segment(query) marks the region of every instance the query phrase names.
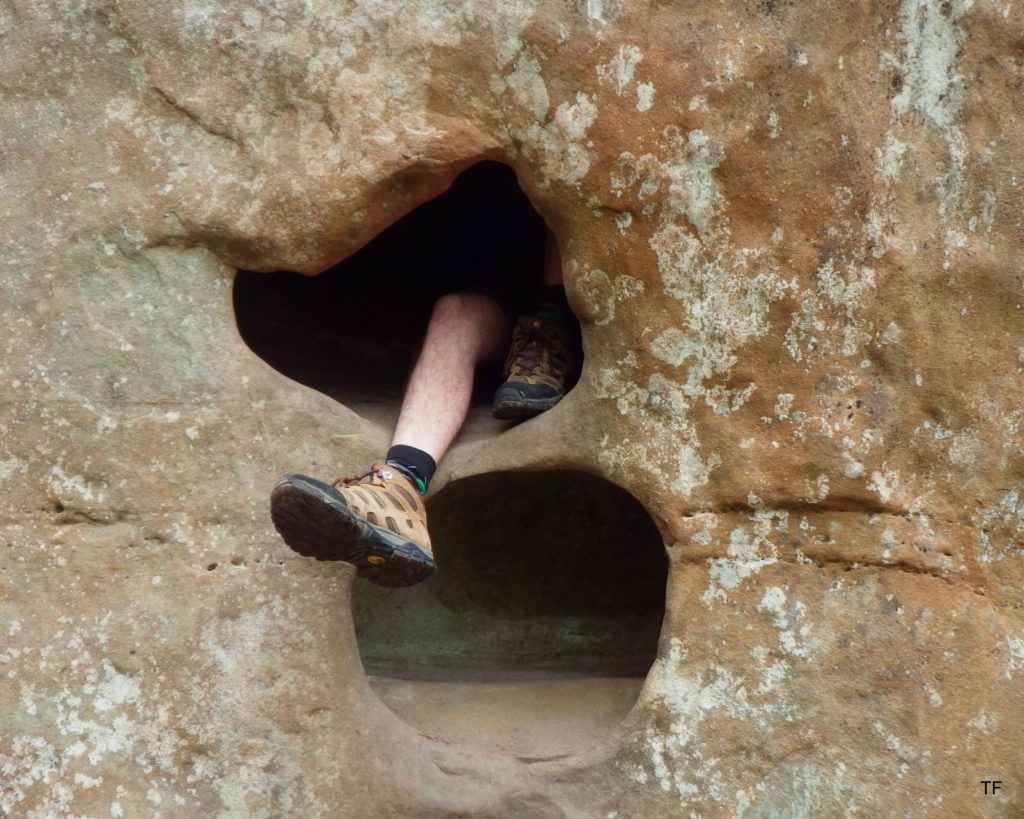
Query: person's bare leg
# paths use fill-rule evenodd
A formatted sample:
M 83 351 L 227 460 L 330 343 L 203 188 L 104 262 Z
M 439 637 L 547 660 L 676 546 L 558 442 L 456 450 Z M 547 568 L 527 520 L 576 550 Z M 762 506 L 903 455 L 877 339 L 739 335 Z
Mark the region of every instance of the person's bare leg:
M 416 463 L 406 464 L 396 455 L 362 476 L 340 480 L 330 485 L 304 475 L 284 475 L 271 493 L 271 515 L 275 526 L 287 544 L 298 553 L 323 560 L 341 560 L 354 565 L 357 575 L 382 586 L 397 587 L 421 582 L 435 571 L 422 495 L 430 476 L 416 473 Z M 410 381 L 392 443 L 439 461 L 462 426 L 471 400 L 475 363 L 502 354 L 508 330 L 506 318 L 495 300 L 479 294 L 456 294 L 443 297 L 435 305 L 422 351 Z
M 508 322 L 498 304 L 488 296 L 472 293 L 462 293 L 443 296 L 434 307 L 422 350 L 409 382 L 391 444 L 414 447 L 428 453 L 437 463 L 443 457 L 465 421 L 472 394 L 475 367 L 480 362 L 502 356 L 508 333 Z
M 284 475 L 271 493 L 271 518 L 285 542 L 297 553 L 323 560 L 340 560 L 354 565 L 358 576 L 387 587 L 412 585 L 429 577 L 435 570 L 422 496 L 436 463 L 443 457 L 464 423 L 471 398 L 476 364 L 487 359 L 501 360 L 509 333 L 508 322 L 495 300 L 477 293 L 444 296 L 435 306 L 424 343 L 404 398 L 391 447 L 386 463 L 377 465 L 365 475 L 340 480 L 331 485 L 301 474 Z M 549 240 L 545 264 L 544 283 L 554 283 L 561 279 L 556 246 Z

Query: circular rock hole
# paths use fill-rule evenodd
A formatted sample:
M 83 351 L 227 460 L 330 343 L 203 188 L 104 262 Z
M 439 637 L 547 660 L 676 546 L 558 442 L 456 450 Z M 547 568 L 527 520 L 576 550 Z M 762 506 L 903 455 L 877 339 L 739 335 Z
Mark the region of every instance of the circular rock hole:
M 555 757 L 579 751 L 606 736 L 630 710 L 654 658 L 663 617 L 667 563 L 661 539 L 651 517 L 631 495 L 607 481 L 576 471 L 483 474 L 449 484 L 429 502 L 430 527 L 439 568 L 437 575 L 415 588 L 388 590 L 357 581 L 353 588 L 353 607 L 360 652 L 372 685 L 396 713 L 423 733 L 439 740 L 484 746 L 531 759 Z
M 352 256 L 317 276 L 239 271 L 234 282 L 234 306 L 240 334 L 252 350 L 282 374 L 329 395 L 354 410 L 373 416 L 382 401 L 396 408 L 426 329 L 434 302 L 443 294 L 460 291 L 483 275 L 500 279 L 512 302 L 522 301 L 524 311 L 533 301 L 543 273 L 544 223 L 518 185 L 513 170 L 504 164 L 488 161 L 475 165 L 459 176 L 448 191 L 409 213 Z M 501 374 L 493 371 L 482 371 L 477 378 L 477 401 L 489 402 Z

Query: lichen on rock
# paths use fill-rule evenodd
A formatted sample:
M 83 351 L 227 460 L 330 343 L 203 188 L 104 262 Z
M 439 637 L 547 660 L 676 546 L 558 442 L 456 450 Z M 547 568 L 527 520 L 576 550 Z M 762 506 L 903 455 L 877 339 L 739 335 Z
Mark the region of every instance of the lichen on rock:
M 1018 815 L 1023 811 L 1024 713 L 1024 279 L 1019 271 L 1024 140 L 1017 126 L 1024 7 L 1006 0 L 694 3 L 260 0 L 49 3 L 0 0 L 1 202 L 5 240 L 0 246 L 0 634 L 0 812 L 12 815 L 639 816 Z M 279 473 L 333 474 L 374 458 L 385 434 L 375 420 L 280 375 L 249 350 L 236 329 L 230 285 L 237 269 L 317 274 L 349 256 L 480 160 L 506 161 L 560 243 L 570 301 L 581 320 L 586 362 L 577 388 L 550 414 L 497 436 L 469 437 L 452 452 L 439 481 L 498 470 L 553 469 L 587 471 L 627 489 L 653 517 L 671 559 L 660 653 L 628 718 L 602 741 L 562 758 L 540 760 L 433 742 L 385 708 L 363 675 L 351 619 L 349 571 L 292 556 L 271 530 L 265 496 Z M 979 780 L 1003 779 L 1003 791 L 985 797 Z

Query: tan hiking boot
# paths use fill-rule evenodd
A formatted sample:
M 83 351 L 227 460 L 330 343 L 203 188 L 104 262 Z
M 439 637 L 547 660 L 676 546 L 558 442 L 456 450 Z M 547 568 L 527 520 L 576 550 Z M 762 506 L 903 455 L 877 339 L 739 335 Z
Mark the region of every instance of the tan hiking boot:
M 278 482 L 271 495 L 271 516 L 276 528 L 286 543 L 298 553 L 322 560 L 341 560 L 355 565 L 359 576 L 383 586 L 395 587 L 412 585 L 426 579 L 435 569 L 423 501 L 414 485 L 398 470 L 386 464 L 377 464 L 362 476 L 340 479 L 329 485 L 303 475 L 287 475 Z
M 533 317 L 521 317 L 514 330 L 511 348 L 505 367 L 505 381 L 495 393 L 492 408 L 495 417 L 506 419 L 523 419 L 539 414 L 554 406 L 565 395 L 567 378 L 575 363 L 573 336 L 570 332 L 555 322 Z

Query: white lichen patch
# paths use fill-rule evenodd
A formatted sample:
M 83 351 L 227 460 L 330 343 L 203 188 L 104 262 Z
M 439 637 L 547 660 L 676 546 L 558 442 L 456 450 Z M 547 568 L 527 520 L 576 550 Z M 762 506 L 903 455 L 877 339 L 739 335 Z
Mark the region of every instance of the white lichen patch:
M 884 743 L 887 749 L 893 753 L 902 761 L 908 763 L 916 761 L 922 753 L 911 747 L 902 739 L 894 734 L 884 725 L 880 722 L 875 721 L 871 726 L 873 731 Z
M 687 392 L 695 396 L 703 391 L 703 382 L 715 375 L 725 375 L 736 362 L 735 352 L 741 346 L 770 332 L 767 317 L 771 304 L 791 289 L 792 285 L 765 268 L 752 275 L 748 273 L 754 259 L 754 254 L 721 252 L 710 258 L 705 257 L 703 244 L 682 227 L 672 224 L 663 227 L 650 242 L 657 255 L 666 295 L 678 300 L 687 310 L 686 328 L 679 328 L 687 334 L 694 349 L 693 362 L 687 374 Z
M 708 238 L 713 226 L 713 220 L 722 201 L 713 173 L 725 158 L 722 146 L 701 130 L 691 131 L 684 136 L 674 128 L 666 132 L 667 142 L 661 163 L 661 175 L 666 179 L 668 195 L 665 206 L 666 220 L 675 223 L 676 214 L 682 214 L 699 235 Z
M 648 681 L 656 697 L 664 701 L 674 718 L 669 732 L 649 731 L 646 738 L 654 777 L 663 791 L 674 792 L 683 797 L 699 793 L 698 784 L 707 787 L 707 775 L 713 772 L 714 762 L 700 766 L 703 755 L 697 746 L 703 722 L 719 713 L 745 712 L 750 708 L 743 683 L 725 669 L 717 667 L 705 670 L 706 680 L 686 667 L 686 654 L 679 639 L 672 637 L 665 661 L 655 664 Z M 690 765 L 680 764 L 689 757 Z
M 777 395 L 774 411 L 778 420 L 788 420 L 795 398 L 795 394 L 787 393 Z
M 907 144 L 895 138 L 892 134 L 887 134 L 884 146 L 878 150 L 876 155 L 877 161 L 876 175 L 881 180 L 887 182 L 895 181 L 899 176 L 904 157 L 910 148 Z
M 815 289 L 804 293 L 785 336 L 783 346 L 794 361 L 800 361 L 809 353 L 819 354 L 839 346 L 837 351 L 848 357 L 859 356 L 864 345 L 872 341 L 874 325 L 860 314 L 875 289 L 875 274 L 872 268 L 851 264 L 841 271 L 830 258 L 819 267 L 815 274 Z M 837 326 L 831 318 L 837 310 L 841 311 L 845 320 Z
M 102 785 L 103 781 L 102 777 L 92 777 L 82 773 L 76 773 L 74 777 L 75 784 L 85 789 L 95 788 Z
M 106 486 L 102 480 L 96 480 L 82 475 L 70 474 L 64 470 L 63 462 L 59 462 L 50 469 L 49 489 L 57 498 L 66 499 L 71 498 L 89 504 L 101 504 L 106 500 L 107 494 Z
M 986 735 L 991 735 L 998 729 L 1000 721 L 997 716 L 986 710 L 983 710 L 967 722 L 968 727 L 976 729 Z
M 963 148 L 963 138 L 956 123 L 963 99 L 963 79 L 956 70 L 957 51 L 965 36 L 957 23 L 969 6 L 960 0 L 951 3 L 949 13 L 943 13 L 938 5 L 927 0 L 903 0 L 900 6 L 900 31 L 905 47 L 905 58 L 899 66 L 903 73 L 903 87 L 891 102 L 894 113 L 902 117 L 913 110 L 942 131 L 951 147 Z
M 786 660 L 780 660 L 768 661 L 772 653 L 765 646 L 756 646 L 751 649 L 750 654 L 759 672 L 761 678 L 757 688 L 757 693 L 763 695 L 770 694 L 778 690 L 785 682 L 791 672 L 791 666 Z
M 994 563 L 1013 558 L 1024 557 L 1024 521 L 1024 497 L 1019 489 L 1012 489 L 1005 492 L 997 503 L 982 514 L 978 528 L 979 548 L 979 560 L 984 563 Z
M 892 499 L 895 493 L 899 488 L 901 483 L 899 475 L 895 470 L 886 470 L 884 471 L 874 471 L 866 485 L 868 490 L 877 493 L 882 503 L 889 503 Z
M 710 240 L 727 234 L 714 215 L 721 200 L 711 172 L 721 160 L 720 148 L 699 130 L 684 136 L 674 128 L 666 131 L 668 157 L 622 155 L 611 173 L 611 188 L 620 194 L 630 190 L 641 199 L 660 190 L 668 190 L 659 227 L 651 240 L 666 294 L 680 301 L 689 315 L 684 326 L 664 329 L 652 342 L 652 354 L 676 368 L 692 357 L 683 382 L 658 373 L 649 380 L 646 391 L 621 390 L 616 398 L 620 411 L 641 425 L 642 433 L 601 454 L 608 464 L 643 468 L 687 498 L 698 487 L 706 484 L 719 456 L 702 454 L 693 426 L 687 417 L 691 398 L 702 398 L 718 412 L 733 412 L 750 396 L 754 386 L 720 387 L 711 395 L 702 382 L 714 375 L 727 373 L 735 361 L 732 350 L 747 339 L 768 331 L 763 319 L 768 304 L 762 304 L 765 288 L 774 284 L 766 272 L 750 278 L 723 268 L 723 258 L 701 259 L 701 242 L 691 234 L 694 228 Z M 656 466 L 666 452 L 677 452 L 676 468 L 671 474 Z M 734 267 L 745 267 L 746 257 L 741 257 Z
M 17 475 L 24 474 L 27 470 L 28 466 L 26 462 L 15 458 L 0 460 L 0 482 L 5 481 Z
M 757 389 L 756 384 L 750 383 L 743 387 L 730 388 L 718 385 L 705 389 L 704 394 L 704 403 L 717 415 L 729 415 L 741 409 Z
M 772 526 L 771 519 L 764 517 L 758 518 L 758 513 L 754 514 L 755 523 L 751 533 L 740 527 L 731 530 L 725 558 L 715 558 L 708 561 L 709 578 L 707 587 L 700 598 L 705 605 L 711 605 L 717 600 L 726 600 L 729 592 L 737 590 L 745 579 L 756 574 L 766 567 L 776 563 L 778 559 L 774 547 L 767 537 Z
M 757 388 L 754 383 L 707 385 L 709 378 L 726 375 L 734 367 L 738 347 L 769 332 L 767 317 L 771 304 L 796 286 L 758 263 L 765 251 L 729 248 L 729 227 L 720 214 L 723 201 L 713 174 L 724 157 L 721 145 L 700 129 L 684 133 L 673 127 L 665 130 L 663 149 L 657 154 L 621 154 L 610 173 L 610 188 L 619 197 L 631 196 L 641 200 L 658 192 L 664 193 L 658 225 L 648 243 L 656 256 L 664 294 L 680 303 L 685 315 L 680 325 L 661 329 L 649 344 L 652 356 L 683 373 L 661 375 L 647 385 L 646 393 L 632 392 L 633 398 L 643 400 L 645 404 L 621 403 L 626 391 L 618 394 L 619 410 L 641 425 L 641 434 L 604 455 L 608 464 L 629 465 L 645 469 L 686 497 L 707 481 L 720 456 L 702 452 L 693 423 L 686 417 L 695 398 L 719 414 L 728 415 L 743 406 Z M 678 471 L 668 475 L 655 466 L 654 444 L 663 452 L 677 452 Z M 673 415 L 650 412 L 671 406 Z
M 610 62 L 598 65 L 596 69 L 599 81 L 604 84 L 610 84 L 619 95 L 623 94 L 632 81 L 636 67 L 644 58 L 639 48 L 631 45 L 621 45 L 616 54 Z
M 899 13 L 899 35 L 905 52 L 902 59 L 883 54 L 883 62 L 899 73 L 902 79 L 902 89 L 890 102 L 894 123 L 915 128 L 919 122 L 926 123 L 945 145 L 947 153 L 946 171 L 937 181 L 939 219 L 944 224 L 945 266 L 949 267 L 951 254 L 966 245 L 963 232 L 955 223 L 966 215 L 966 202 L 970 194 L 970 182 L 965 174 L 969 144 L 960 121 L 965 94 L 965 82 L 957 67 L 959 51 L 967 36 L 960 22 L 973 4 L 973 0 L 955 0 L 944 7 L 929 0 L 902 0 Z M 889 134 L 879 159 L 878 176 L 885 181 L 895 179 L 906 150 L 901 141 Z M 982 210 L 995 204 L 982 204 Z
M 14 809 L 25 799 L 28 790 L 37 784 L 53 781 L 61 773 L 63 766 L 58 749 L 50 743 L 40 738 L 28 736 L 12 736 L 9 741 L 9 748 L 7 752 L 0 751 L 0 775 L 3 786 L 0 790 L 0 810 L 6 815 L 14 815 Z M 57 796 L 49 807 L 55 811 L 66 811 L 70 802 L 70 795 L 66 792 Z
M 765 612 L 772 616 L 773 626 L 779 630 L 779 641 L 783 651 L 795 657 L 806 658 L 811 655 L 806 644 L 810 634 L 810 625 L 802 621 L 806 613 L 806 605 L 799 600 L 787 605 L 786 593 L 779 586 L 768 587 L 756 609 L 760 612 Z
M 661 187 L 664 181 L 661 164 L 655 154 L 645 154 L 638 156 L 626 150 L 619 155 L 609 171 L 609 181 L 610 187 L 616 198 L 620 199 L 625 195 L 634 195 L 641 202 L 646 202 L 644 213 L 648 213 L 646 208 L 654 208 L 653 197 Z
M 522 52 L 515 61 L 514 70 L 504 79 L 504 85 L 516 106 L 524 110 L 536 119 L 541 120 L 546 117 L 550 104 L 550 100 L 547 88 L 542 77 L 540 63 L 530 52 Z
M 193 659 L 196 666 L 220 681 L 213 695 L 226 723 L 250 721 L 253 700 L 274 701 L 291 689 L 292 674 L 278 674 L 272 653 L 268 654 L 268 636 L 285 625 L 296 638 L 296 648 L 302 644 L 305 650 L 315 649 L 315 639 L 304 631 L 296 611 L 274 598 L 260 608 L 232 618 L 212 621 L 201 630 L 200 651 Z M 287 747 L 293 740 L 274 721 L 263 721 L 261 730 L 266 742 L 247 750 L 245 758 L 226 772 L 219 761 L 209 760 L 208 778 L 214 780 L 217 793 L 230 815 L 245 816 L 252 802 L 305 805 L 311 800 L 319 805 L 305 783 L 308 775 L 299 759 L 279 752 L 278 747 Z M 189 688 L 190 697 L 206 711 L 211 694 L 209 686 L 198 681 Z M 203 726 L 196 729 L 200 738 L 212 742 L 218 740 L 214 729 Z M 274 680 L 268 691 L 268 677 Z M 267 776 L 268 769 L 275 771 L 273 776 Z
M 613 23 L 617 21 L 621 15 L 623 8 L 622 6 L 623 0 L 586 0 L 586 12 L 588 20 L 601 24 Z
M 767 662 L 767 651 L 755 648 L 752 653 L 758 672 L 755 678 L 749 681 L 728 668 L 711 663 L 698 666 L 690 662 L 682 642 L 673 636 L 669 641 L 666 656 L 655 663 L 648 678 L 648 694 L 656 702 L 663 703 L 671 719 L 668 725 L 648 726 L 644 735 L 649 767 L 643 770 L 644 778 L 653 778 L 662 791 L 678 796 L 681 806 L 698 794 L 718 804 L 740 807 L 749 804 L 749 798 L 738 792 L 729 760 L 717 757 L 711 751 L 717 723 L 721 719 L 733 725 L 738 721 L 749 725 L 751 731 L 762 731 L 774 721 L 791 715 L 791 707 L 786 697 L 780 695 L 779 687 L 787 674 L 780 663 Z
M 587 131 L 596 122 L 598 111 L 594 98 L 581 92 L 577 93 L 573 101 L 560 102 L 551 118 L 537 114 L 541 101 L 547 96 L 547 90 L 541 91 L 542 77 L 532 74 L 532 67 L 527 67 L 528 77 L 522 77 L 513 89 L 511 106 L 525 105 L 529 117 L 509 117 L 499 136 L 509 147 L 518 144 L 524 156 L 537 163 L 542 173 L 542 185 L 548 186 L 555 182 L 576 186 L 588 173 L 594 155 L 586 140 Z
M 494 14 L 490 6 L 480 6 L 475 19 L 470 22 L 470 27 L 490 31 L 498 65 L 503 68 L 521 51 L 523 44 L 523 31 L 536 12 L 536 0 L 510 0 L 502 4 L 500 14 Z M 431 3 L 427 3 L 441 18 L 448 14 L 447 7 Z
M 96 685 L 93 706 L 96 712 L 103 712 L 127 703 L 137 703 L 141 695 L 141 689 L 139 680 L 117 672 L 107 660 L 103 660 L 101 664 L 104 671 L 104 678 Z
M 607 325 L 614 319 L 617 306 L 642 293 L 645 287 L 643 282 L 627 274 L 619 274 L 612 278 L 601 269 L 592 269 L 578 275 L 578 291 L 583 302 L 586 315 L 599 326 Z
M 19 816 L 32 787 L 40 782 L 51 785 L 42 799 L 36 791 L 33 812 L 24 815 L 80 815 L 72 808 L 82 792 L 102 787 L 109 772 L 129 759 L 147 773 L 173 771 L 180 738 L 174 727 L 169 699 L 158 682 L 119 671 L 107 658 L 97 658 L 93 650 L 103 647 L 110 616 L 103 616 L 84 629 L 80 619 L 63 618 L 62 628 L 54 634 L 55 645 L 40 645 L 33 651 L 44 675 L 54 648 L 72 652 L 73 660 L 62 663 L 59 677 L 23 688 L 20 706 L 24 714 L 46 713 L 53 724 L 47 740 L 30 734 L 0 738 L 0 813 Z
M 674 367 L 679 367 L 686 359 L 696 358 L 700 351 L 700 347 L 690 334 L 676 328 L 670 328 L 661 332 L 651 344 L 650 351 L 655 358 Z
M 769 557 L 758 560 L 740 560 L 724 558 L 717 558 L 709 561 L 709 581 L 708 586 L 701 598 L 705 604 L 709 604 L 716 599 L 727 600 L 727 592 L 736 590 L 746 578 L 756 574 L 762 569 L 777 562 L 777 558 Z
M 954 436 L 947 454 L 950 463 L 963 467 L 968 467 L 979 462 L 983 457 L 985 450 L 985 445 L 981 439 L 976 433 L 969 431 L 961 431 Z
M 657 372 L 648 377 L 645 387 L 638 387 L 636 370 L 632 368 L 626 373 L 615 368 L 610 368 L 598 381 L 598 397 L 614 399 L 619 414 L 640 425 L 641 433 L 635 437 L 625 434 L 613 445 L 602 445 L 600 452 L 601 463 L 607 468 L 639 468 L 654 476 L 683 497 L 689 497 L 696 488 L 707 483 L 711 470 L 721 461 L 718 455 L 702 456 L 694 427 L 688 419 L 689 400 L 680 386 Z
M 654 105 L 655 89 L 653 83 L 638 83 L 636 87 L 637 102 L 636 107 L 638 112 L 646 112 Z
M 827 499 L 830 489 L 830 480 L 828 474 L 822 473 L 815 478 L 808 492 L 803 499 L 807 503 L 815 504 L 820 503 Z

